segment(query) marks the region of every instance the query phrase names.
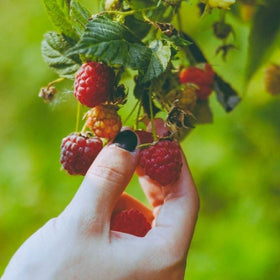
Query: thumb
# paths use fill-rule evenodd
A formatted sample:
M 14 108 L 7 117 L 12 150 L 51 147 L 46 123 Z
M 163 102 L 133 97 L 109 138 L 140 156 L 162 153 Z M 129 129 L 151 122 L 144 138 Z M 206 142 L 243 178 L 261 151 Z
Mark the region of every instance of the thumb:
M 114 141 L 109 145 L 104 147 L 92 164 L 87 173 L 79 189 L 71 202 L 65 211 L 69 211 L 83 220 L 90 221 L 92 220 L 90 227 L 97 223 L 100 231 L 102 232 L 105 226 L 108 226 L 114 207 L 125 188 L 131 179 L 137 165 L 139 152 L 136 148 L 138 143 L 138 139 L 135 133 L 130 130 L 124 130 L 118 134 Z

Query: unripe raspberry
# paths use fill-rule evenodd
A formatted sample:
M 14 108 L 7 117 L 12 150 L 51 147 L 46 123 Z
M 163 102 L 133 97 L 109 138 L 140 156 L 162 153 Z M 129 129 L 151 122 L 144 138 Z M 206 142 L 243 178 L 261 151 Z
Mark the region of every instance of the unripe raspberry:
M 91 109 L 86 115 L 87 121 L 86 119 L 86 124 L 94 133 L 96 135 L 103 138 L 109 139 L 113 139 L 117 135 L 120 130 L 122 126 L 121 118 L 120 117 L 117 112 L 117 107 L 112 105 L 100 105 Z
M 275 64 L 271 64 L 266 70 L 265 75 L 265 87 L 267 91 L 273 95 L 275 95 L 280 94 L 280 66 Z
M 197 98 L 197 92 L 196 94 L 197 88 L 191 84 L 187 84 L 184 91 L 182 92 L 181 96 L 178 100 L 178 107 L 179 107 L 184 110 L 191 110 L 195 107 Z
M 108 100 L 113 86 L 114 76 L 113 70 L 104 64 L 98 63 L 93 61 L 83 64 L 76 74 L 74 85 L 74 96 L 78 99 L 80 103 L 88 107 L 93 107 L 98 105 Z

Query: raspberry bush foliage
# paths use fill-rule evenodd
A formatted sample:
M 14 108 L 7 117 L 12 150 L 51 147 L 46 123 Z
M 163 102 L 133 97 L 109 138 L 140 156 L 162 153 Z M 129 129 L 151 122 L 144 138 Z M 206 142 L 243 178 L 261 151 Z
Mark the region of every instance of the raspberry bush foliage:
M 47 32 L 44 36 L 41 49 L 43 58 L 49 67 L 58 74 L 58 79 L 41 89 L 39 96 L 47 102 L 51 102 L 60 94 L 54 85 L 65 80 L 73 80 L 73 87 L 68 90 L 73 91 L 73 101 L 78 102 L 78 109 L 75 133 L 84 137 L 100 137 L 104 144 L 115 136 L 123 125 L 132 124 L 136 131 L 146 130 L 149 123 L 154 142 L 141 145 L 146 148 L 160 141 L 180 141 L 199 124 L 211 123 L 213 119 L 209 98 L 215 95 L 217 100 L 227 113 L 232 111 L 240 102 L 244 93 L 233 84 L 231 84 L 211 61 L 211 57 L 220 56 L 222 63 L 227 64 L 228 54 L 236 50 L 235 39 L 239 37 L 238 30 L 228 20 L 229 16 L 250 25 L 249 29 L 247 61 L 243 62 L 245 70 L 245 88 L 254 74 L 267 60 L 268 54 L 276 40 L 280 25 L 278 14 L 280 3 L 276 0 L 259 1 L 255 0 L 108 0 L 100 2 L 99 11 L 92 11 L 79 0 L 43 0 L 48 16 L 54 27 L 54 31 Z M 210 56 L 206 46 L 197 43 L 184 28 L 184 11 L 189 9 L 206 23 L 217 43 L 214 51 Z M 276 75 L 270 66 L 265 78 L 267 90 L 273 88 L 273 95 L 278 94 Z M 155 124 L 157 118 L 163 119 L 168 135 L 158 135 Z M 127 116 L 118 112 L 120 108 L 126 108 Z M 267 85 L 271 80 L 275 84 Z M 79 129 L 82 121 L 83 127 Z M 274 68 L 278 70 L 277 64 Z

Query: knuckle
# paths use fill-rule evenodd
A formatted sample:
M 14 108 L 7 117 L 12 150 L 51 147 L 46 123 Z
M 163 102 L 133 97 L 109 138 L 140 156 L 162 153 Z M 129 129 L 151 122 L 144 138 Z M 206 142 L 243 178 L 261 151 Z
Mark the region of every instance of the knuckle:
M 76 224 L 76 231 L 80 234 L 86 236 L 93 236 L 98 235 L 103 233 L 104 229 L 104 222 L 96 215 L 92 215 L 94 216 L 82 216 L 77 219 Z
M 124 176 L 124 172 L 123 172 L 115 167 L 107 166 L 99 164 L 97 165 L 95 165 L 94 168 L 90 169 L 88 175 L 99 179 L 100 180 L 108 182 L 114 182 L 112 183 L 118 182 L 123 180 Z

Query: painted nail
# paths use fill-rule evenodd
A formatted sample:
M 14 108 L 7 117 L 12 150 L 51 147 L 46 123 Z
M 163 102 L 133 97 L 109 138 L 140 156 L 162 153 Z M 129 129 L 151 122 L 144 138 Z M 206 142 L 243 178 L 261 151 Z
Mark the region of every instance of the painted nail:
M 133 131 L 129 130 L 124 130 L 117 135 L 113 142 L 113 144 L 117 145 L 117 146 L 130 152 L 133 152 L 136 148 L 138 141 L 136 134 Z

